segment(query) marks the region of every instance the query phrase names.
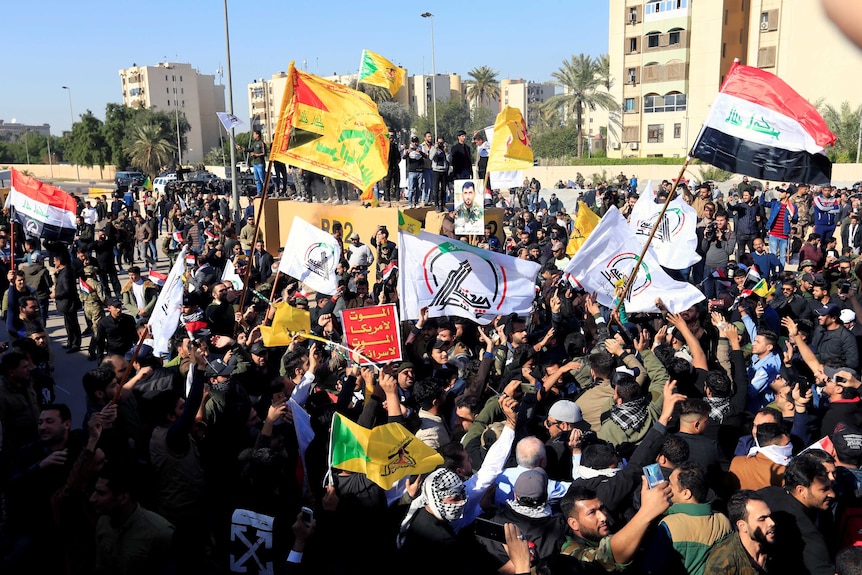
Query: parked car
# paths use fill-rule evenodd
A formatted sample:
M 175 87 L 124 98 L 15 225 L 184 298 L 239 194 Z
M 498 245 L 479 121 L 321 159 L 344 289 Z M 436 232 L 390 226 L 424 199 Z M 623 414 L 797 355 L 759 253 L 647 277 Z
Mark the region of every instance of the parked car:
M 167 183 L 173 181 L 177 179 L 176 173 L 170 173 L 165 175 L 157 177 L 153 182 L 153 191 L 157 196 L 161 194 L 165 193 Z
M 115 173 L 115 184 L 118 192 L 124 192 L 128 190 L 130 186 L 142 186 L 145 181 L 145 177 L 143 173 L 135 171 L 121 171 Z

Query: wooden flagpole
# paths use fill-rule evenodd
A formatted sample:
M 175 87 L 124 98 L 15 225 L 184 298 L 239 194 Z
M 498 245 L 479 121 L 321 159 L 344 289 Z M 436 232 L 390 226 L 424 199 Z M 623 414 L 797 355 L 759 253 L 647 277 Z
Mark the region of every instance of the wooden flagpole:
M 687 156 L 685 161 L 663 206 L 661 211 L 658 216 L 649 236 L 631 273 L 627 280 L 622 293 L 611 315 L 613 316 L 618 314 L 620 308 L 623 304 L 627 295 L 631 289 L 635 278 L 638 272 L 659 225 L 663 218 L 670 203 L 676 194 L 677 187 L 692 157 Z
M 272 166 L 272 159 L 270 158 L 268 165 L 262 193 L 260 200 L 258 212 L 255 216 L 255 229 L 251 244 L 251 253 L 246 268 L 245 275 L 243 279 L 244 285 L 240 301 L 239 309 L 239 313 L 243 313 L 244 306 L 249 286 L 249 278 L 253 263 L 254 249 L 259 233 L 260 225 L 263 215 L 263 208 L 266 201 Z M 239 328 L 239 323 L 235 323 L 234 336 Z

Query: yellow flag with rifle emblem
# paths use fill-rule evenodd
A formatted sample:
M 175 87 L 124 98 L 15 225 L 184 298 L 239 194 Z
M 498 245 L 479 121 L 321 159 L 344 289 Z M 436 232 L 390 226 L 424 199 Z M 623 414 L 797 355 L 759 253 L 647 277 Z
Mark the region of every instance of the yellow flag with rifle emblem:
M 577 213 L 573 225 L 573 229 L 569 238 L 566 253 L 569 257 L 574 256 L 599 223 L 601 219 L 589 207 L 585 202 L 579 200 Z
M 379 54 L 368 50 L 363 50 L 358 82 L 387 88 L 393 97 L 405 83 L 406 75 L 406 70 L 395 65 L 387 59 Z
M 273 140 L 270 159 L 353 184 L 363 192 L 369 190 L 388 173 L 389 140 L 387 127 L 374 102 L 366 95 L 340 84 L 297 70 L 291 61 L 289 68 L 278 124 Z

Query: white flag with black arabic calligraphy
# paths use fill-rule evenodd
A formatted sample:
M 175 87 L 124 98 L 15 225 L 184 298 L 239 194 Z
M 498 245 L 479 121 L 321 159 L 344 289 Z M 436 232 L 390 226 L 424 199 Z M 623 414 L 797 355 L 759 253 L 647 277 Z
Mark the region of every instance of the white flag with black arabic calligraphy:
M 660 264 L 666 268 L 679 270 L 684 269 L 700 261 L 701 257 L 697 252 L 697 238 L 696 234 L 697 212 L 679 196 L 670 202 L 663 218 L 650 245 L 654 250 Z M 652 183 L 649 182 L 646 189 L 640 196 L 631 212 L 629 225 L 642 247 L 646 243 L 662 209 L 664 203 L 656 203 Z
M 278 271 L 301 281 L 317 292 L 332 295 L 336 293 L 338 278 L 335 269 L 341 257 L 341 247 L 335 237 L 307 222 L 295 215 L 279 265 Z
M 622 286 L 633 270 L 643 249 L 625 219 L 615 206 L 610 208 L 576 254 L 572 258 L 564 273 L 568 274 L 589 293 L 596 293 L 598 302 L 612 309 L 615 305 L 615 291 L 618 285 Z M 656 298 L 661 298 L 669 311 L 679 313 L 705 298 L 703 294 L 691 284 L 674 280 L 661 268 L 651 245 L 638 272 L 625 303 L 625 310 L 630 313 L 638 312 L 659 313 L 655 303 Z
M 428 305 L 430 317 L 455 316 L 468 318 L 482 325 L 490 323 L 496 316 L 513 313 L 529 315 L 535 294 L 535 281 L 540 268 L 539 264 L 490 251 L 442 236 L 422 231 L 417 235 L 399 232 L 399 291 L 401 299 L 401 320 L 417 319 L 421 308 Z

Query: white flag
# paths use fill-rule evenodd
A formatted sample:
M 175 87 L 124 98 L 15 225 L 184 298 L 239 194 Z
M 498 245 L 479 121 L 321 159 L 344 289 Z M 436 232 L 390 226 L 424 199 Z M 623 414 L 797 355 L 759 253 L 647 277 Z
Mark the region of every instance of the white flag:
M 236 269 L 232 261 L 228 259 L 225 264 L 221 279 L 224 281 L 230 281 L 233 286 L 234 290 L 242 290 L 244 286 L 243 278 L 238 274 L 236 273 Z
M 535 281 L 540 268 L 539 264 L 490 251 L 423 231 L 416 236 L 399 231 L 399 283 L 402 319 L 418 319 L 420 307 L 429 306 L 430 317 L 453 315 L 468 318 L 480 324 L 489 324 L 496 316 L 514 313 L 529 315 L 535 295 Z
M 185 245 L 180 252 L 159 294 L 148 323 L 151 328 L 153 336 L 153 348 L 155 354 L 166 354 L 169 350 L 170 339 L 174 334 L 179 323 L 184 287 L 182 277 L 184 270 L 187 247 Z
M 702 259 L 697 252 L 697 237 L 696 233 L 697 217 L 696 211 L 678 195 L 669 205 L 650 245 L 654 250 L 660 264 L 669 269 L 684 270 Z M 656 203 L 651 180 L 646 189 L 640 196 L 632 210 L 629 225 L 642 246 L 646 243 L 661 211 L 664 203 Z
M 228 133 L 233 127 L 241 126 L 245 124 L 244 122 L 234 115 L 227 112 L 216 112 L 218 117 L 225 129 Z
M 307 222 L 295 215 L 279 266 L 278 271 L 302 281 L 317 292 L 331 295 L 336 293 L 338 278 L 335 269 L 341 257 L 341 246 L 336 238 Z
M 620 212 L 614 205 L 603 217 L 564 271 L 589 293 L 596 292 L 599 303 L 612 309 L 615 305 L 615 289 L 619 282 L 624 282 L 630 275 L 640 255 L 642 247 Z M 625 310 L 630 313 L 638 312 L 659 313 L 655 303 L 656 298 L 661 298 L 669 311 L 678 313 L 705 299 L 703 294 L 691 284 L 674 280 L 661 268 L 653 251 L 650 246 L 636 276 L 625 302 Z

